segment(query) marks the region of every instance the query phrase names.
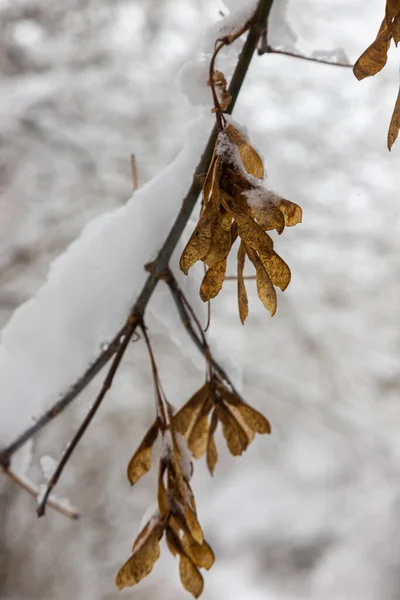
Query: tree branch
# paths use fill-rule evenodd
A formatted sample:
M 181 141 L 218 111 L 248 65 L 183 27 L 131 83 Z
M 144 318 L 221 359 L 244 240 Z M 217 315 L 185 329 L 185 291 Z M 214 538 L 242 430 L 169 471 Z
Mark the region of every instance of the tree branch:
M 311 57 L 307 56 L 287 50 L 283 50 L 275 49 L 267 44 L 263 44 L 258 50 L 258 55 L 269 54 L 278 54 L 317 63 L 324 64 L 332 66 L 336 66 L 349 68 L 353 68 L 353 65 L 350 63 L 338 61 L 332 61 L 327 59 L 323 59 L 315 57 Z
M 39 490 L 29 481 L 21 477 L 15 473 L 11 469 L 2 468 L 2 472 L 15 484 L 23 490 L 33 497 L 37 499 L 40 494 Z M 79 514 L 72 509 L 66 507 L 60 502 L 53 498 L 49 498 L 47 504 L 51 508 L 57 512 L 73 520 L 79 519 Z
M 207 172 L 212 159 L 217 133 L 214 127 L 200 161 L 195 171 L 191 185 L 168 235 L 160 249 L 153 263 L 153 273 L 150 274 L 129 314 L 127 322 L 116 335 L 106 349 L 100 353 L 91 365 L 64 395 L 33 425 L 24 432 L 11 444 L 0 452 L 0 464 L 4 467 L 8 467 L 11 455 L 50 421 L 64 410 L 93 379 L 121 347 L 124 338 L 130 326 L 129 323 L 133 316 L 143 316 L 148 303 L 157 285 L 160 274 L 164 272 L 167 267 L 171 256 L 181 236 L 198 198 L 202 187 L 202 175 Z M 232 100 L 227 112 L 232 113 L 235 104 L 259 40 L 262 31 L 265 27 L 274 0 L 260 0 L 256 11 L 251 21 L 249 32 L 236 66 L 229 88 Z
M 44 493 L 39 503 L 37 510 L 38 517 L 44 516 L 45 508 L 52 490 L 57 483 L 70 457 L 95 415 L 105 396 L 111 387 L 115 375 L 121 362 L 130 341 L 141 319 L 134 316 L 129 319 L 128 326 L 124 336 L 123 340 L 118 349 L 113 360 L 107 376 L 104 381 L 101 389 L 95 401 L 89 410 L 85 418 L 81 424 L 72 440 L 68 445 L 59 462 L 55 471 L 49 480 Z

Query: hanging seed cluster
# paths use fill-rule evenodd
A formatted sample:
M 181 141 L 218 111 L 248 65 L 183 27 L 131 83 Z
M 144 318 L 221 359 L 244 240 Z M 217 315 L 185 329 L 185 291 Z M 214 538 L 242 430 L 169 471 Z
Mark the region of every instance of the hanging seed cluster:
M 274 250 L 274 243 L 267 231 L 274 230 L 281 234 L 287 226 L 294 226 L 302 221 L 302 211 L 299 206 L 267 190 L 264 185 L 264 167 L 261 157 L 238 130 L 224 119 L 223 129 L 218 135 L 213 157 L 203 188 L 203 208 L 198 222 L 182 254 L 180 261 L 180 269 L 186 274 L 197 261 L 203 261 L 207 269 L 200 288 L 200 295 L 203 301 L 208 301 L 217 296 L 223 285 L 226 275 L 228 256 L 235 242 L 239 239 L 237 258 L 238 295 L 239 315 L 243 324 L 248 315 L 248 301 L 244 277 L 245 259 L 249 259 L 255 270 L 257 289 L 259 297 L 272 316 L 276 313 L 277 301 L 275 286 L 284 291 L 290 282 L 291 274 L 288 265 Z
M 210 569 L 214 562 L 213 551 L 204 538 L 203 532 L 198 520 L 194 495 L 190 483 L 193 472 L 193 465 L 187 454 L 188 450 L 196 460 L 206 453 L 208 469 L 213 475 L 218 459 L 218 454 L 214 436 L 219 422 L 229 450 L 234 457 L 242 454 L 257 433 L 263 434 L 270 433 L 270 424 L 264 416 L 245 402 L 233 389 L 229 381 L 215 371 L 210 357 L 208 361 L 208 377 L 205 383 L 173 417 L 170 405 L 165 400 L 167 420 L 158 417 L 148 431 L 128 464 L 127 473 L 128 479 L 133 486 L 151 469 L 153 448 L 157 438 L 161 436 L 161 450 L 158 475 L 157 509 L 137 537 L 133 545 L 132 554 L 117 574 L 116 584 L 119 589 L 135 585 L 150 574 L 160 554 L 160 541 L 164 537 L 171 553 L 179 559 L 179 572 L 183 587 L 197 598 L 203 590 L 204 582 L 200 569 Z

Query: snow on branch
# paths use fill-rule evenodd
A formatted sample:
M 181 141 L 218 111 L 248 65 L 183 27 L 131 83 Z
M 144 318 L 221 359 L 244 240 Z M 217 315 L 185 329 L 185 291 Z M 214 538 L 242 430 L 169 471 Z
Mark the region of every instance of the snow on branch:
M 33 298 L 17 309 L 2 333 L 0 352 L 0 390 L 3 417 L 0 421 L 0 447 L 5 446 L 29 424 L 33 415 L 38 415 L 44 411 L 75 381 L 98 354 L 102 346 L 111 339 L 124 323 L 134 300 L 138 295 L 146 279 L 146 272 L 142 266 L 154 257 L 171 227 L 174 217 L 191 182 L 196 164 L 205 144 L 211 125 L 211 116 L 202 116 L 190 129 L 185 145 L 176 159 L 157 177 L 135 192 L 126 205 L 91 222 L 81 235 L 51 267 L 47 281 Z

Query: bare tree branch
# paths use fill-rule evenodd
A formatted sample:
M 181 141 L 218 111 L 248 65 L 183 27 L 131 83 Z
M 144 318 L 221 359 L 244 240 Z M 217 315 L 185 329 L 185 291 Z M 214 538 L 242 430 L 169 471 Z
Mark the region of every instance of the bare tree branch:
M 135 327 L 131 332 L 130 325 L 132 318 L 143 317 L 147 305 L 158 283 L 159 275 L 166 270 L 171 256 L 181 236 L 198 198 L 202 185 L 202 176 L 206 173 L 211 162 L 217 133 L 214 127 L 200 161 L 195 171 L 191 185 L 168 235 L 160 249 L 153 264 L 153 271 L 148 277 L 138 297 L 131 310 L 126 323 L 116 335 L 108 346 L 97 357 L 90 366 L 65 394 L 33 425 L 24 432 L 11 444 L 0 452 L 0 464 L 7 468 L 12 454 L 56 416 L 62 412 L 93 379 L 112 357 L 115 353 L 119 352 L 124 343 L 128 330 L 133 335 Z M 265 27 L 272 6 L 273 0 L 260 0 L 256 11 L 251 21 L 249 32 L 236 66 L 229 88 L 232 100 L 227 112 L 232 112 L 259 40 L 262 31 Z
M 32 484 L 26 480 L 22 478 L 11 470 L 3 467 L 2 472 L 15 484 L 34 498 L 38 498 L 40 493 L 38 489 Z M 49 498 L 47 502 L 48 506 L 53 509 L 57 512 L 73 520 L 79 519 L 79 514 L 73 510 L 64 506 L 60 502 L 53 498 Z
M 306 56 L 301 54 L 286 50 L 275 49 L 266 43 L 263 43 L 258 50 L 258 55 L 269 54 L 278 54 L 317 63 L 348 68 L 353 68 L 352 64 L 347 62 L 335 61 L 314 57 Z
M 124 337 L 116 353 L 98 396 L 85 417 L 72 440 L 68 445 L 47 485 L 46 489 L 37 508 L 37 515 L 40 517 L 44 515 L 46 505 L 48 501 L 51 491 L 58 481 L 70 457 L 95 415 L 109 389 L 111 388 L 114 377 L 116 373 L 135 330 L 141 319 L 134 316 L 129 319 Z

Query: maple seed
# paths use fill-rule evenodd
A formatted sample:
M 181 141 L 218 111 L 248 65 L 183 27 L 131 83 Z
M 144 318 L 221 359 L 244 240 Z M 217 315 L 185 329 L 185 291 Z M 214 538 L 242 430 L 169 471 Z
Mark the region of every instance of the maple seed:
M 179 568 L 180 576 L 182 583 L 185 589 L 191 593 L 195 598 L 199 597 L 203 590 L 204 583 L 203 578 L 199 571 L 191 560 L 191 559 L 184 555 L 180 555 L 180 564 Z
M 182 434 L 189 442 L 188 446 L 194 457 L 198 458 L 206 452 L 207 465 L 211 474 L 213 474 L 218 460 L 218 456 L 214 436 L 218 423 L 221 423 L 223 434 L 230 452 L 235 456 L 242 454 L 254 438 L 255 433 L 263 434 L 270 433 L 270 425 L 267 419 L 255 409 L 244 402 L 242 398 L 231 391 L 219 374 L 213 373 L 211 380 L 205 383 L 188 401 L 173 418 L 173 428 L 179 427 Z M 185 512 L 185 519 L 194 539 L 196 538 Z
M 127 471 L 128 479 L 133 486 L 140 478 L 150 470 L 151 466 L 151 462 L 152 448 L 158 435 L 158 422 L 156 421 L 151 427 L 145 436 L 129 463 Z
M 392 147 L 398 136 L 399 131 L 400 127 L 400 89 L 399 91 L 395 106 L 389 128 L 388 135 L 388 143 L 387 141 L 389 152 Z
M 180 261 L 180 268 L 186 275 L 192 265 L 201 260 L 208 267 L 200 287 L 200 297 L 205 303 L 216 297 L 221 290 L 226 276 L 227 258 L 234 243 L 239 236 L 242 245 L 238 249 L 238 302 L 240 321 L 244 323 L 248 315 L 248 303 L 244 280 L 244 258 L 251 253 L 253 257 L 251 261 L 256 269 L 258 295 L 271 314 L 276 314 L 276 298 L 275 285 L 283 291 L 290 282 L 290 269 L 274 250 L 273 241 L 266 231 L 276 229 L 280 235 L 287 226 L 292 226 L 302 222 L 302 210 L 298 205 L 280 197 L 263 187 L 264 169 L 262 158 L 241 133 L 233 125 L 222 121 L 225 127 L 219 132 L 212 159 L 203 187 L 203 198 L 204 206 L 199 220 L 182 254 Z M 248 202 L 248 196 L 254 190 L 267 198 L 265 206 L 251 206 Z M 224 86 L 224 76 L 219 72 L 214 72 L 214 87 Z
M 374 75 L 385 67 L 387 60 L 387 56 L 392 38 L 397 46 L 400 41 L 400 0 L 386 0 L 385 16 L 380 27 L 376 38 L 368 48 L 364 51 L 355 64 L 353 70 L 354 74 L 359 80 Z M 387 143 L 389 152 L 397 138 L 400 127 L 400 92 L 399 92 L 389 127 Z
M 145 538 L 141 540 L 140 544 L 135 543 L 134 548 L 136 547 L 132 555 L 119 571 L 116 578 L 116 586 L 121 590 L 125 587 L 135 585 L 149 574 L 152 570 L 155 563 L 160 555 L 160 551 L 159 540 L 162 534 L 162 529 L 159 523 L 153 527 Z
M 237 260 L 238 260 L 237 270 L 238 282 L 238 297 L 239 315 L 243 325 L 248 315 L 248 301 L 246 289 L 244 281 L 244 271 L 246 252 L 244 243 L 242 242 L 239 247 Z

